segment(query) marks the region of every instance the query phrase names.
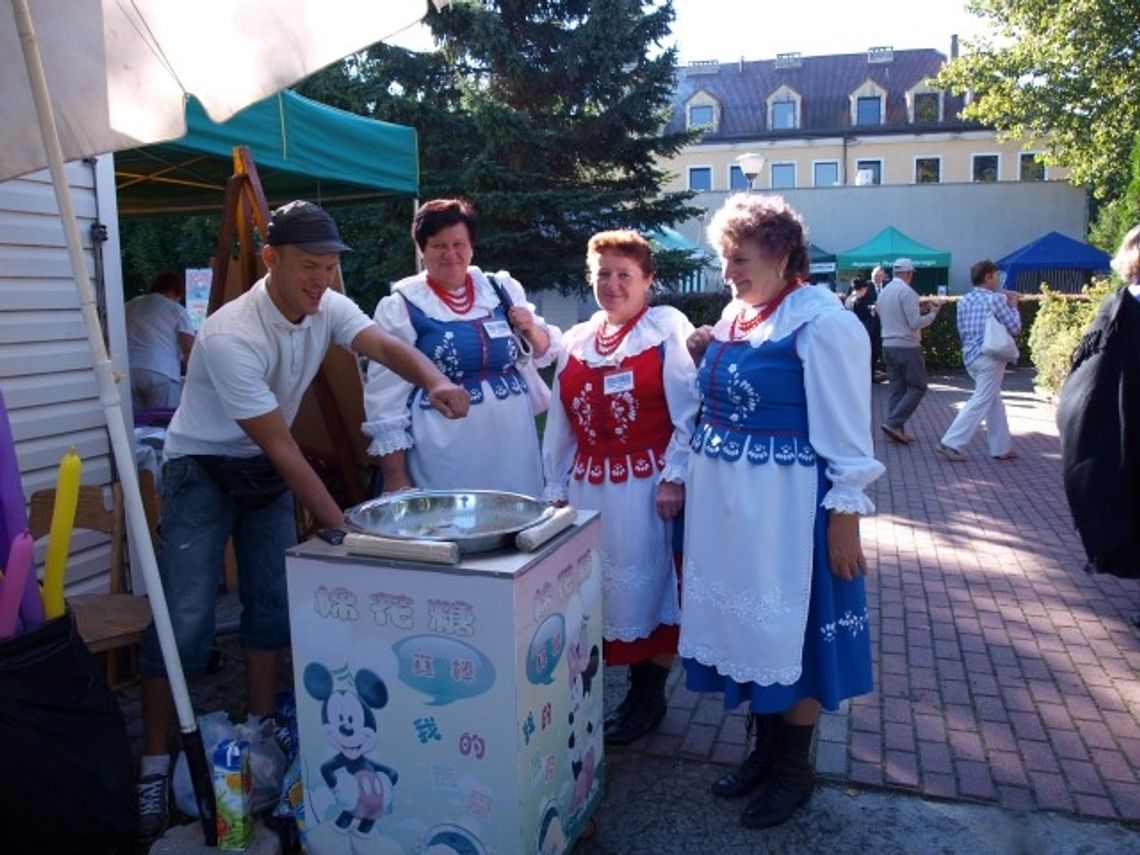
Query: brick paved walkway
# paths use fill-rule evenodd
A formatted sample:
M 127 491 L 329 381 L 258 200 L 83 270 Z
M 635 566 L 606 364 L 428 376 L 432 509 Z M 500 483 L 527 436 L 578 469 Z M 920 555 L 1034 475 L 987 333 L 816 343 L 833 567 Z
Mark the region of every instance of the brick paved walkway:
M 907 429 L 918 438 L 910 447 L 893 444 L 878 430 L 886 400 L 886 385 L 874 387 L 876 454 L 888 469 L 871 492 L 879 513 L 863 522 L 864 546 L 874 570 L 868 582 L 877 691 L 821 718 L 815 762 L 822 775 L 863 785 L 890 787 L 933 797 L 995 802 L 1009 809 L 1052 810 L 1099 818 L 1140 820 L 1140 634 L 1127 621 L 1140 607 L 1140 583 L 1083 573 L 1084 555 L 1070 520 L 1061 485 L 1059 445 L 1052 404 L 1033 393 L 1031 371 L 1007 374 L 1004 396 L 1019 460 L 1002 462 L 988 458 L 982 434 L 976 436 L 966 463 L 952 464 L 934 453 L 932 448 L 970 392 L 970 379 L 963 373 L 932 377 L 929 393 Z M 734 763 L 743 755 L 744 711 L 723 713 L 719 697 L 690 694 L 673 673 L 668 717 L 658 733 L 629 750 Z M 608 673 L 611 700 L 620 698 L 620 674 Z
M 989 802 L 1014 810 L 1052 810 L 1093 818 L 1140 821 L 1140 634 L 1127 620 L 1140 606 L 1140 582 L 1085 575 L 1083 551 L 1072 527 L 1061 488 L 1059 446 L 1052 404 L 1033 394 L 1031 372 L 1023 370 L 1007 375 L 1004 394 L 1019 460 L 999 463 L 987 457 L 982 435 L 975 438 L 967 464 L 952 464 L 933 453 L 933 446 L 969 393 L 970 380 L 963 372 L 932 378 L 929 393 L 908 428 L 918 440 L 906 448 L 889 442 L 879 430 L 887 386 L 874 387 L 876 453 L 888 470 L 872 489 L 879 514 L 864 521 L 864 547 L 874 568 L 868 584 L 877 691 L 821 718 L 816 749 L 817 770 L 831 780 L 949 799 Z M 700 696 L 684 689 L 678 666 L 670 679 L 670 709 L 660 731 L 623 751 L 730 764 L 743 757 L 744 711 L 723 712 L 719 696 Z M 196 711 L 241 707 L 243 679 L 233 638 L 226 639 L 227 665 L 219 675 L 197 682 L 192 690 Z M 136 688 L 120 696 L 137 753 L 142 745 Z M 623 696 L 623 669 L 608 668 L 606 672 L 607 703 L 615 703 Z

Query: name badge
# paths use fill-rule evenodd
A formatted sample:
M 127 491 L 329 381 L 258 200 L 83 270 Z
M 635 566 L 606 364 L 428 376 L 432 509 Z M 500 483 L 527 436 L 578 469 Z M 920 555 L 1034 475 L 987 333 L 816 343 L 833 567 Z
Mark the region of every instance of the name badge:
M 511 333 L 508 323 L 503 320 L 487 320 L 483 322 L 484 328 L 490 338 L 495 339 L 508 337 Z
M 633 372 L 630 370 L 607 375 L 604 378 L 604 394 L 609 395 L 624 392 L 632 391 L 634 387 L 634 383 Z

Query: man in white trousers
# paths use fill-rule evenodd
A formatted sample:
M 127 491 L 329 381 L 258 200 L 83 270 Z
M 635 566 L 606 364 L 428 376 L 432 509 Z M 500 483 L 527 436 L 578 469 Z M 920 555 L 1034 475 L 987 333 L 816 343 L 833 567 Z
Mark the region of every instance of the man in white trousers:
M 936 446 L 936 451 L 951 462 L 963 462 L 966 458 L 963 450 L 970 442 L 982 422 L 986 421 L 989 455 L 997 460 L 1013 460 L 1018 455 L 1014 452 L 1001 391 L 1006 362 L 982 353 L 982 345 L 987 318 L 992 313 L 1014 337 L 1021 331 L 1021 320 L 1017 305 L 1018 293 L 1009 291 L 998 294 L 1000 275 L 995 263 L 987 259 L 975 263 L 971 269 L 972 290 L 957 303 L 957 322 L 966 370 L 975 381 L 974 392 Z

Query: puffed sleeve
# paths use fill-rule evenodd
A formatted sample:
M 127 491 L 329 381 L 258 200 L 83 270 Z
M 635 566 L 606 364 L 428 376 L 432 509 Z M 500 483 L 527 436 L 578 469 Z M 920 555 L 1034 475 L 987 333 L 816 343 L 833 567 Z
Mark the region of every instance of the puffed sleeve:
M 560 378 L 568 360 L 567 354 L 563 351 L 559 356 L 553 386 L 551 403 L 547 413 L 542 443 L 542 457 L 545 483 L 544 498 L 550 502 L 567 500 L 570 477 L 577 448 L 576 437 L 571 427 L 560 396 Z
M 865 488 L 886 470 L 874 457 L 871 424 L 870 342 L 865 330 L 853 315 L 844 311 L 821 313 L 801 329 L 797 339 L 797 349 L 803 364 L 810 441 L 816 452 L 826 463 L 826 473 L 833 486 L 821 500 L 822 507 L 840 512 L 866 515 L 874 512 L 874 505 L 865 493 Z
M 697 369 L 687 349 L 687 339 L 695 328 L 681 312 L 674 310 L 668 313 L 670 332 L 663 341 L 664 349 L 663 381 L 666 399 L 674 430 L 664 455 L 664 467 L 658 480 L 684 484 L 690 449 L 690 443 L 695 424 L 700 401 L 697 386 Z
M 370 360 L 368 367 L 364 395 L 365 420 L 362 425 L 363 432 L 370 440 L 368 455 L 382 456 L 401 450 L 411 448 L 414 444 L 410 431 L 410 412 L 406 401 L 414 386 L 383 364 Z M 382 330 L 414 346 L 416 337 L 404 299 L 396 294 L 380 299 L 373 318 Z
M 530 302 L 521 283 L 512 277 L 508 271 L 500 270 L 493 275 L 498 283 L 502 284 L 511 300 L 512 305 L 519 305 L 525 307 L 534 316 L 536 323 L 544 329 L 549 336 L 550 344 L 545 353 L 540 357 L 536 357 L 534 361 L 536 367 L 543 368 L 554 363 L 562 352 L 562 333 L 558 326 L 546 322 L 543 317 L 539 315 L 534 304 Z

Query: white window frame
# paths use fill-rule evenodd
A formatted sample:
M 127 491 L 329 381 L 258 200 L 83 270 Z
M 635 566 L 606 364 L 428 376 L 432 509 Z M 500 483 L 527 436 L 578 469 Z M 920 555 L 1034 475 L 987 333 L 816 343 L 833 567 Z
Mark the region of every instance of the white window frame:
M 970 183 L 990 183 L 986 182 L 977 181 L 974 176 L 975 172 L 975 162 L 977 158 L 984 157 L 992 157 L 996 158 L 997 162 L 995 183 L 1000 183 L 1002 179 L 1002 160 L 1000 151 L 995 151 L 991 152 L 975 152 L 970 155 L 969 167 Z
M 773 161 L 769 168 L 769 189 L 794 189 L 798 186 L 798 164 L 794 161 Z M 775 168 L 789 165 L 792 169 L 792 183 L 790 187 L 778 187 L 774 184 Z
M 945 101 L 944 94 L 941 90 L 935 89 L 925 84 L 920 84 L 907 92 L 906 97 L 908 115 L 908 119 L 911 124 L 917 124 L 915 112 L 915 98 L 919 95 L 933 95 L 937 97 L 938 104 L 936 122 L 942 122 L 944 118 Z
M 688 117 L 687 120 L 687 127 L 691 128 L 708 126 L 715 127 L 716 113 L 715 105 L 699 103 L 697 104 L 691 104 L 687 106 Z M 710 121 L 706 122 L 698 122 L 693 119 L 693 112 L 697 109 L 706 109 L 710 111 L 711 115 Z
M 852 180 L 854 181 L 860 170 L 859 163 L 878 163 L 879 167 L 879 180 L 878 184 L 867 185 L 870 186 L 883 186 L 886 182 L 885 159 L 881 157 L 856 158 L 854 172 Z
M 842 172 L 839 159 L 812 160 L 812 187 L 827 186 L 841 186 L 842 182 Z M 830 164 L 835 167 L 836 179 L 834 183 L 822 185 L 816 183 L 816 167 L 825 164 Z
M 1019 152 L 1018 161 L 1018 168 L 1017 179 L 1020 181 L 1026 181 L 1021 176 L 1021 162 L 1024 157 L 1034 157 L 1044 152 L 1038 150 L 1024 151 Z M 1044 162 L 1039 164 L 1042 170 L 1042 177 L 1039 181 L 1044 181 L 1048 180 L 1048 166 Z M 1028 183 L 1039 183 L 1035 180 Z
M 686 189 L 693 190 L 697 192 L 713 192 L 715 189 L 715 170 L 711 164 L 705 164 L 703 165 L 692 165 L 688 167 L 686 173 Z M 692 181 L 693 172 L 697 170 L 706 170 L 709 175 L 709 182 L 710 186 L 707 190 L 694 188 Z
M 797 130 L 801 128 L 803 123 L 802 112 L 802 98 L 801 94 L 786 84 L 778 87 L 766 97 L 766 122 L 768 130 L 772 131 L 776 130 L 773 120 L 773 105 L 779 102 L 791 102 L 794 106 L 794 122 L 791 128 L 778 130 Z
M 917 164 L 919 160 L 933 160 L 938 162 L 938 181 L 934 182 L 920 182 L 923 183 L 935 183 L 939 184 L 943 183 L 943 156 L 938 154 L 926 154 L 924 155 L 917 155 L 913 158 L 912 165 L 912 184 L 919 184 L 917 176 Z
M 751 189 L 751 185 L 747 177 L 743 172 L 742 168 L 737 164 L 729 164 L 726 180 L 726 187 L 729 192 L 739 192 Z M 743 186 L 736 188 L 733 187 L 732 178 L 734 172 L 739 174 L 743 182 Z

